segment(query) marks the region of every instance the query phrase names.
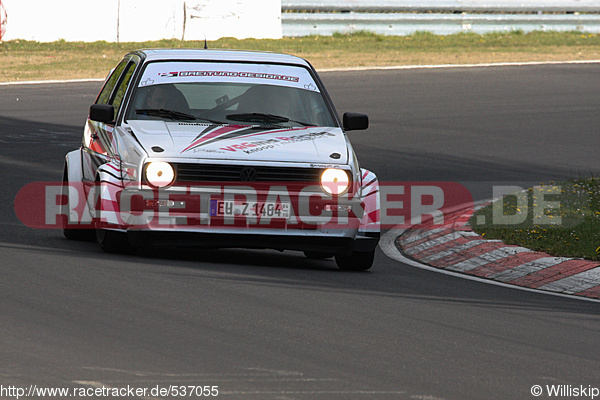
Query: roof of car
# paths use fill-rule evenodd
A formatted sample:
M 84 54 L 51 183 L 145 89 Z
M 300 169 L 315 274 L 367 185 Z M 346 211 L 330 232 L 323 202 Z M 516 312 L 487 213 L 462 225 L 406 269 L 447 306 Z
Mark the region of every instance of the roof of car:
M 144 55 L 147 63 L 148 61 L 171 60 L 203 60 L 207 61 L 262 62 L 274 63 L 293 64 L 305 66 L 309 65 L 307 61 L 301 58 L 294 56 L 285 54 L 253 51 L 229 50 L 191 49 L 144 49 L 135 51 Z

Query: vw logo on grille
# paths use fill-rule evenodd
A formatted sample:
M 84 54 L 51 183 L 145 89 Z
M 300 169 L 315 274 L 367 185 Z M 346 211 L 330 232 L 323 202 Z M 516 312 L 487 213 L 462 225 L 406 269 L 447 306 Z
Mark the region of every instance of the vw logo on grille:
M 255 168 L 247 167 L 248 168 L 243 168 L 240 172 L 240 177 L 241 181 L 256 181 L 258 176 L 257 172 Z

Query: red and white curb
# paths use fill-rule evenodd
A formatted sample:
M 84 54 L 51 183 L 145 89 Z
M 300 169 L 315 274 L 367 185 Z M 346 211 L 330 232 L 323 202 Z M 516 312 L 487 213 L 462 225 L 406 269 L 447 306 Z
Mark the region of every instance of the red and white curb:
M 588 299 L 600 299 L 600 264 L 589 260 L 561 257 L 554 257 L 542 252 L 533 251 L 523 247 L 505 244 L 501 241 L 485 239 L 470 228 L 468 221 L 472 214 L 478 207 L 467 206 L 445 214 L 445 224 L 441 226 L 420 226 L 401 231 L 391 230 L 383 236 L 381 247 L 388 256 L 412 265 L 503 285 L 564 295 L 577 296 Z

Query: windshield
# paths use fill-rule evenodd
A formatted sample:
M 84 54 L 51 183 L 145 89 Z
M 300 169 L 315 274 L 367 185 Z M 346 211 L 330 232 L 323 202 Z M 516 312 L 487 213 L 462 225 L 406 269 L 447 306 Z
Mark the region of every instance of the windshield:
M 283 126 L 287 127 L 306 126 L 337 126 L 334 119 L 311 75 L 303 68 L 289 66 L 250 64 L 180 62 L 166 62 L 162 63 L 152 63 L 147 66 L 132 99 L 125 120 L 197 121 L 201 123 L 218 124 Z

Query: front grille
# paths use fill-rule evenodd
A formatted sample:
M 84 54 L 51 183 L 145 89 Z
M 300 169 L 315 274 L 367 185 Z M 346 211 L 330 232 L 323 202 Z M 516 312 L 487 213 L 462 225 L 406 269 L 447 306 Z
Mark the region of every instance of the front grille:
M 178 163 L 174 164 L 176 170 L 177 181 L 182 183 L 187 182 L 289 182 L 318 183 L 323 170 L 318 168 L 286 167 L 255 166 L 239 165 L 227 165 L 184 163 Z

